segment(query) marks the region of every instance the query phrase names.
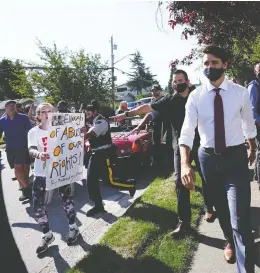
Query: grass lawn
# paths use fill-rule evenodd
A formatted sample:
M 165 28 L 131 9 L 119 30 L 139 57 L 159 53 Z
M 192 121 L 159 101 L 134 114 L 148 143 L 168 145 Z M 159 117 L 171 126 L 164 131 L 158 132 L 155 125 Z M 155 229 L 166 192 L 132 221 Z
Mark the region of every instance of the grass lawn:
M 190 265 L 192 256 L 198 244 L 198 239 L 196 230 L 204 204 L 201 193 L 201 180 L 197 174 L 197 184 L 196 191 L 191 191 L 192 217 L 192 224 L 194 231 L 192 234 L 182 239 L 173 239 L 167 234 L 175 228 L 178 221 L 177 212 L 177 202 L 174 182 L 172 177 L 166 180 L 158 178 L 151 184 L 141 198 L 139 198 L 130 210 L 113 225 L 100 241 L 98 245 L 93 246 L 84 258 L 72 269 L 68 273 L 133 273 L 150 273 L 154 272 L 159 273 L 182 273 L 187 272 Z

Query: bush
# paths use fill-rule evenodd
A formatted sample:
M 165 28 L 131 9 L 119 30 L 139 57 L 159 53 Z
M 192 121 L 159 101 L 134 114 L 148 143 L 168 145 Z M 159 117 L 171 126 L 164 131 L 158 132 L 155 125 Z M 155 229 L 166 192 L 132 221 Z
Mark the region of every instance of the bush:
M 100 112 L 105 118 L 109 118 L 111 116 L 115 115 L 115 112 L 111 106 L 107 105 L 101 105 L 100 108 Z

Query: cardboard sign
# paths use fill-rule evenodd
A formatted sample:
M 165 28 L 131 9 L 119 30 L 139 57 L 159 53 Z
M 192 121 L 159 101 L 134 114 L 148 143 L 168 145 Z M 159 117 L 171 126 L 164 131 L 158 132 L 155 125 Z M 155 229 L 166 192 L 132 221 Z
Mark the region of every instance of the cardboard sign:
M 57 188 L 83 179 L 83 177 L 84 137 L 80 129 L 85 126 L 85 118 L 84 114 L 74 113 L 49 113 L 48 118 L 49 122 L 47 151 L 50 155 L 50 158 L 47 163 L 46 169 L 47 173 L 46 178 L 46 188 L 49 190 Z

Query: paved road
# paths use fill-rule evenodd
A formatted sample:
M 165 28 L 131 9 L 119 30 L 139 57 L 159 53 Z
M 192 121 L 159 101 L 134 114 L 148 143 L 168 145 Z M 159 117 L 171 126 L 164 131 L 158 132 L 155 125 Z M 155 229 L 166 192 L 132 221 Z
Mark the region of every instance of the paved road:
M 48 207 L 50 226 L 54 233 L 56 239 L 44 257 L 40 259 L 35 255 L 35 250 L 41 239 L 41 232 L 38 225 L 34 219 L 34 215 L 31 202 L 21 204 L 18 200 L 20 194 L 17 181 L 12 181 L 13 173 L 6 162 L 6 156 L 3 152 L 3 162 L 6 167 L 2 172 L 4 194 L 7 211 L 12 231 L 17 244 L 25 263 L 29 273 L 55 273 L 53 272 L 63 273 L 67 271 L 70 267 L 74 266 L 77 261 L 84 256 L 89 249 L 91 245 L 97 243 L 102 236 L 117 219 L 119 217 L 123 215 L 127 208 L 133 204 L 134 199 L 139 197 L 145 190 L 148 184 L 148 181 L 138 181 L 137 192 L 134 198 L 130 199 L 128 193 L 103 185 L 101 187 L 106 209 L 108 213 L 97 219 L 86 217 L 85 212 L 92 206 L 91 202 L 88 198 L 87 190 L 80 182 L 76 184 L 76 196 L 74 200 L 77 213 L 77 221 L 82 237 L 75 246 L 68 247 L 66 243 L 66 237 L 68 230 L 67 220 L 61 205 L 57 192 L 55 192 L 52 202 Z
M 223 254 L 223 247 L 225 242 L 223 234 L 220 228 L 217 220 L 212 224 L 206 222 L 203 219 L 199 229 L 200 233 L 200 243 L 192 265 L 190 273 L 202 273 L 206 272 L 215 273 L 236 273 L 237 271 L 236 265 L 231 265 L 225 262 Z M 252 227 L 255 240 L 256 253 L 257 259 L 256 264 L 256 268 L 255 272 L 260 273 L 260 194 L 256 180 L 251 183 L 251 190 L 252 194 L 251 203 Z

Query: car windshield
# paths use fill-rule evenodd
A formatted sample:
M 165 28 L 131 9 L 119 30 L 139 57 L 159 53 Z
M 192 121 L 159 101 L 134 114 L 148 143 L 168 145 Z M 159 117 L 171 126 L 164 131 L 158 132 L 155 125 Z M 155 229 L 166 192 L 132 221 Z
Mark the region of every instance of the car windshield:
M 134 102 L 130 102 L 126 105 L 128 105 L 128 107 L 134 107 L 135 105 L 135 103 Z

